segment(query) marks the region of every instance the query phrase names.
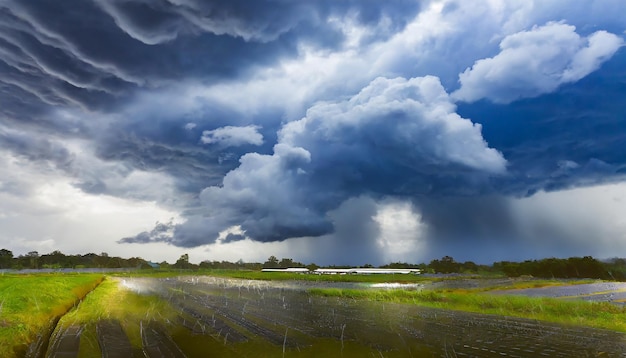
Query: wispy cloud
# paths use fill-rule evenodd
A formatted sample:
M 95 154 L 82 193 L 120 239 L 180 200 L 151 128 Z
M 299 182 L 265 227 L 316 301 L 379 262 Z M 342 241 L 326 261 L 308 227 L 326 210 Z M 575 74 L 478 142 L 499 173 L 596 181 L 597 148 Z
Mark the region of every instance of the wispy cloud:
M 239 146 L 248 144 L 257 146 L 263 144 L 263 136 L 258 132 L 259 126 L 246 126 L 242 127 L 227 126 L 215 129 L 203 131 L 200 141 L 205 144 L 216 144 L 225 147 Z

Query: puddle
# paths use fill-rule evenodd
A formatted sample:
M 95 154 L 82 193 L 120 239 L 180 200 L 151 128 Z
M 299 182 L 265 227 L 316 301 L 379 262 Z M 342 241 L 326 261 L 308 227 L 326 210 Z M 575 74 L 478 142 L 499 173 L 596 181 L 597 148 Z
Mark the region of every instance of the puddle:
M 623 305 L 626 298 L 626 283 L 614 282 L 599 282 L 597 283 L 548 287 L 522 289 L 502 290 L 492 291 L 489 293 L 496 294 L 521 295 L 532 297 L 551 297 L 556 298 L 579 299 L 598 302 L 611 302 L 616 304 Z

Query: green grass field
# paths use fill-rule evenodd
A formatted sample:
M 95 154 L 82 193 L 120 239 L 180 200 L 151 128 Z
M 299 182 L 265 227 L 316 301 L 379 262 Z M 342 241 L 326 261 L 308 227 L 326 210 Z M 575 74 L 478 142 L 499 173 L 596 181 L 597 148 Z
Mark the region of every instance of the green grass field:
M 565 300 L 553 298 L 539 298 L 519 296 L 499 295 L 461 290 L 457 291 L 453 290 L 426 290 L 418 291 L 396 290 L 367 290 L 327 288 L 329 289 L 309 289 L 311 294 L 329 297 L 339 297 L 353 299 L 414 304 L 429 307 L 462 311 L 533 319 L 561 324 L 576 325 L 607 329 L 626 332 L 626 308 L 603 302 L 590 302 L 574 300 Z
M 82 298 L 102 281 L 103 276 L 96 274 L 38 274 L 34 275 L 0 275 L 0 357 L 20 356 L 25 353 L 29 343 L 33 341 L 39 333 L 46 329 L 55 317 L 60 317 L 69 310 Z
M 352 282 L 375 283 L 389 282 L 404 283 L 416 283 L 434 280 L 420 275 L 402 274 L 386 274 L 364 275 L 326 275 L 308 274 L 289 272 L 268 272 L 245 270 L 208 270 L 206 271 L 199 271 L 195 274 L 223 277 L 254 280 L 275 281 L 297 280 L 297 281 L 334 282 Z M 158 271 L 153 274 L 158 275 Z
M 307 274 L 288 272 L 267 272 L 247 270 L 232 270 L 212 269 L 210 270 L 142 270 L 119 273 L 111 273 L 112 276 L 125 277 L 157 277 L 162 278 L 166 277 L 187 276 L 210 276 L 253 280 L 274 281 L 285 281 L 289 280 L 304 281 L 315 281 L 320 282 L 324 281 L 335 282 L 391 282 L 410 283 L 428 281 L 432 280 L 419 275 L 388 274 L 368 275 L 325 275 Z
M 64 274 L 6 275 L 0 276 L 0 357 L 16 357 L 24 355 L 29 345 L 40 334 L 48 329 L 55 318 L 63 317 L 58 322 L 58 328 L 77 326 L 82 328 L 80 356 L 97 356 L 99 352 L 95 326 L 98 321 L 112 319 L 121 323 L 133 346 L 141 347 L 140 323 L 150 321 L 171 322 L 181 314 L 166 301 L 152 295 L 139 295 L 122 287 L 118 282 L 125 276 L 170 277 L 174 276 L 207 274 L 212 276 L 250 280 L 294 280 L 299 281 L 376 283 L 385 282 L 412 283 L 430 283 L 455 278 L 436 278 L 417 275 L 315 275 L 292 273 L 227 270 L 195 271 L 169 271 L 154 270 L 120 274 L 106 278 L 99 274 Z M 495 289 L 518 289 L 595 282 L 591 280 L 566 281 L 560 280 L 537 280 L 530 278 L 522 278 L 499 284 L 492 285 L 490 280 L 487 285 L 470 289 L 455 289 L 451 288 L 412 290 L 317 288 L 308 290 L 311 294 L 330 297 L 410 304 L 445 309 L 526 318 L 556 323 L 600 328 L 626 332 L 626 309 L 609 303 L 594 303 L 572 300 L 495 295 L 488 292 Z M 193 340 L 193 336 L 182 332 L 171 331 L 172 337 L 182 342 Z M 76 309 L 72 309 L 79 300 L 83 300 Z M 226 348 L 211 345 L 211 349 Z

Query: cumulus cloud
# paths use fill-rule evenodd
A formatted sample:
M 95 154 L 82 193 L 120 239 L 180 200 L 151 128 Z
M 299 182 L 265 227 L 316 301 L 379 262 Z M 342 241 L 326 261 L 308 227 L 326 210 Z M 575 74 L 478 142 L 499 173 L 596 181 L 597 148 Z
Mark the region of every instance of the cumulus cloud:
M 469 178 L 467 182 L 474 180 L 476 176 L 502 175 L 506 169 L 506 162 L 500 153 L 488 146 L 481 136 L 480 127 L 456 114 L 454 106 L 436 77 L 410 78 L 378 78 L 346 101 L 321 103 L 310 108 L 305 118 L 286 124 L 279 133 L 279 139 L 271 155 L 248 153 L 241 157 L 240 166 L 226 174 L 221 186 L 211 186 L 201 191 L 200 198 L 203 208 L 203 217 L 193 216 L 191 220 L 176 227 L 171 242 L 183 246 L 214 242 L 222 231 L 238 224 L 247 237 L 261 241 L 283 240 L 291 237 L 318 236 L 331 233 L 334 227 L 327 214 L 349 198 L 368 193 L 383 195 L 437 191 L 456 191 L 454 184 L 435 189 L 421 187 L 418 181 L 427 182 L 436 177 Z
M 317 236 L 332 231 L 331 226 L 325 217 L 323 210 L 307 204 L 315 199 L 309 198 L 310 192 L 301 186 L 306 183 L 306 170 L 311 160 L 310 153 L 302 148 L 288 146 L 284 144 L 276 144 L 273 155 L 263 155 L 255 153 L 246 154 L 240 160 L 241 166 L 225 175 L 222 187 L 208 187 L 201 192 L 200 197 L 202 203 L 208 211 L 209 217 L 205 224 L 215 226 L 210 232 L 218 233 L 232 226 L 239 225 L 246 236 L 262 241 L 283 240 L 290 237 L 309 236 Z
M 596 70 L 619 49 L 623 42 L 621 38 L 605 31 L 598 31 L 586 37 L 581 37 L 574 26 L 552 22 L 542 26 L 535 26 L 531 30 L 519 32 L 505 37 L 500 43 L 500 53 L 493 57 L 479 60 L 459 75 L 460 88 L 452 94 L 453 99 L 470 102 L 485 98 L 497 103 L 508 103 L 521 98 L 535 97 L 553 91 L 561 85 L 577 81 Z
M 223 127 L 212 130 L 207 130 L 202 132 L 201 142 L 205 144 L 216 144 L 225 147 L 239 146 L 249 144 L 257 146 L 263 144 L 263 138 L 262 134 L 258 132 L 259 126 L 250 125 L 242 127 L 228 126 Z
M 404 167 L 415 173 L 436 174 L 446 168 L 462 172 L 464 169 L 452 169 L 456 166 L 498 174 L 505 171 L 506 161 L 498 151 L 489 147 L 481 135 L 481 126 L 459 116 L 455 111 L 454 105 L 436 77 L 407 78 L 377 78 L 347 101 L 323 103 L 314 106 L 307 111 L 307 116 L 301 120 L 289 123 L 280 131 L 280 142 L 311 149 L 314 158 L 320 155 L 324 158 L 336 157 L 335 162 L 345 158 L 348 166 L 364 166 L 375 163 L 379 171 L 388 165 Z M 327 165 L 320 160 L 320 165 Z

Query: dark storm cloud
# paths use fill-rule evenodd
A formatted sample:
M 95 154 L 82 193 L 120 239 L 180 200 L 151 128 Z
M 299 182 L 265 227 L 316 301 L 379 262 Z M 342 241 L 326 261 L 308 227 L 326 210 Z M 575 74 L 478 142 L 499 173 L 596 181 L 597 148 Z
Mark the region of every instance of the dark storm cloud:
M 497 4 L 444 1 L 441 12 L 423 1 L 284 1 L 119 0 L 17 1 L 0 2 L 0 147 L 11 155 L 64 171 L 75 186 L 88 193 L 154 201 L 180 211 L 181 222 L 158 223 L 154 229 L 119 241 L 125 243 L 164 242 L 186 248 L 217 242 L 227 243 L 247 238 L 267 242 L 305 236 L 331 238 L 341 243 L 325 249 L 345 251 L 361 244 L 360 257 L 373 262 L 380 230 L 374 219 L 379 201 L 411 202 L 420 213 L 433 252 L 449 246 L 470 250 L 473 243 L 488 246 L 500 239 L 515 246 L 524 240 L 507 198 L 622 179 L 626 171 L 625 102 L 626 83 L 623 17 L 616 15 L 619 1 L 604 1 L 613 8 L 605 10 L 592 0 L 571 5 L 566 2 Z M 428 12 L 419 25 L 401 33 L 423 8 Z M 236 226 L 242 233 L 229 233 Z
M 473 260 L 483 257 L 498 257 L 510 259 L 523 259 L 529 256 L 529 252 L 520 244 L 524 239 L 520 234 L 517 222 L 509 199 L 498 195 L 488 195 L 484 196 L 448 197 L 425 197 L 415 198 L 413 202 L 415 206 L 421 214 L 421 221 L 427 225 L 424 236 L 430 238 L 438 238 L 434 240 L 428 240 L 427 250 L 430 257 L 440 257 L 447 255 L 468 260 Z
M 129 0 L 118 0 L 114 1 L 96 0 L 97 5 L 113 18 L 117 25 L 132 37 L 147 44 L 155 44 L 171 41 L 180 35 L 204 31 L 209 33 L 239 37 L 247 41 L 271 42 L 288 33 L 297 32 L 300 36 L 305 35 L 315 27 L 315 35 L 308 38 L 313 41 L 320 38 L 325 39 L 324 30 L 319 28 L 329 16 L 354 13 L 358 21 L 366 25 L 379 22 L 383 16 L 389 17 L 398 30 L 416 13 L 419 4 L 413 1 L 395 1 L 385 4 L 375 2 L 369 3 L 365 7 L 360 1 L 299 1 L 291 2 L 268 0 L 250 2 L 244 0 L 222 1 L 172 0 L 161 1 Z
M 379 226 L 374 222 L 373 218 L 376 214 L 378 209 L 375 201 L 366 197 L 355 197 L 349 199 L 344 202 L 336 209 L 329 212 L 329 219 L 333 225 L 334 231 L 331 243 L 321 243 L 315 246 L 315 250 L 320 252 L 323 259 L 327 264 L 345 265 L 354 264 L 357 259 L 360 264 L 381 262 L 380 248 L 377 242 L 380 231 Z M 309 260 L 315 260 L 315 257 Z
M 623 111 L 602 110 L 603 101 L 598 100 L 596 109 L 585 106 L 584 97 L 590 84 L 604 89 L 611 80 L 616 94 L 622 91 L 623 79 L 600 72 L 586 81 L 565 87 L 562 92 L 552 95 L 567 101 L 581 101 L 579 105 L 565 109 L 555 98 L 528 100 L 506 106 L 481 101 L 472 105 L 462 104 L 460 113 L 469 113 L 491 127 L 483 139 L 480 127 L 475 127 L 454 112 L 455 108 L 436 78 L 400 79 L 377 79 L 347 101 L 320 103 L 309 109 L 305 118 L 287 124 L 279 131 L 279 143 L 270 154 L 247 154 L 241 160 L 240 166 L 227 174 L 221 186 L 208 187 L 201 195 L 204 217 L 194 216 L 190 222 L 175 226 L 173 244 L 191 246 L 214 241 L 222 230 L 238 224 L 253 240 L 272 241 L 301 236 L 316 236 L 331 233 L 337 228 L 327 213 L 349 198 L 365 194 L 375 198 L 386 196 L 410 199 L 421 213 L 430 237 L 436 238 L 431 245 L 432 252 L 442 252 L 448 246 L 472 248 L 473 243 L 495 247 L 505 242 L 515 245 L 524 241 L 508 199 L 503 195 L 526 196 L 541 190 L 553 190 L 616 180 L 623 167 L 623 134 L 619 130 Z M 589 136 L 589 128 L 576 122 L 586 112 L 595 119 L 587 122 L 600 137 Z M 503 157 L 485 144 L 504 149 L 508 163 L 505 175 Z M 612 106 L 616 109 L 624 105 L 617 101 Z M 562 130 L 576 123 L 576 129 Z M 606 71 L 614 73 L 610 63 Z M 610 158 L 616 159 L 611 163 L 602 161 Z M 600 120 L 605 114 L 613 117 Z M 572 92 L 578 91 L 579 99 Z M 623 62 L 617 57 L 615 63 Z
M 25 158 L 29 161 L 35 162 L 41 165 L 50 165 L 50 167 L 68 170 L 71 166 L 73 158 L 72 154 L 63 146 L 58 143 L 42 138 L 36 138 L 31 135 L 22 133 L 16 133 L 12 131 L 5 131 L 0 128 L 0 147 L 11 151 L 21 158 Z
M 124 163 L 128 166 L 140 170 L 161 172 L 171 175 L 180 190 L 196 195 L 204 188 L 210 185 L 219 185 L 224 175 L 237 166 L 239 157 L 251 151 L 270 152 L 272 143 L 264 143 L 262 139 L 276 137 L 272 122 L 279 116 L 270 111 L 254 119 L 216 103 L 204 103 L 190 112 L 194 114 L 162 113 L 158 102 L 152 100 L 120 113 L 127 120 L 118 122 L 95 137 L 96 154 L 104 160 Z M 259 121 L 265 124 L 267 128 L 251 125 L 240 125 L 254 120 Z M 167 95 L 162 95 L 159 99 L 168 100 Z M 209 137 L 216 141 L 203 140 Z M 177 115 L 183 116 L 183 122 Z
M 152 230 L 139 233 L 139 234 L 131 238 L 123 238 L 118 241 L 121 243 L 131 243 L 129 242 L 138 243 L 165 242 L 169 242 L 171 237 L 171 231 L 173 230 L 173 226 L 172 222 L 164 223 L 157 222 Z
M 296 55 L 298 43 L 305 42 L 331 48 L 341 45 L 343 35 L 339 30 L 325 25 L 329 17 L 353 14 L 363 24 L 375 23 L 388 16 L 399 29 L 418 11 L 418 4 L 411 1 L 395 1 L 393 5 L 373 4 L 363 8 L 358 1 L 341 2 L 209 1 L 49 1 L 36 1 L 8 1 L 0 4 L 0 105 L 4 123 L 11 126 L 27 126 L 49 130 L 63 137 L 80 135 L 96 138 L 98 156 L 105 160 L 123 161 L 136 169 L 164 171 L 180 179 L 182 189 L 195 190 L 219 183 L 220 178 L 237 163 L 228 158 L 235 159 L 250 150 L 260 150 L 249 146 L 227 151 L 209 145 L 200 150 L 197 146 L 200 135 L 182 136 L 179 124 L 164 123 L 160 118 L 130 118 L 126 117 L 104 129 L 90 125 L 94 112 L 114 113 L 140 91 L 163 88 L 186 79 L 213 82 L 242 75 L 251 66 L 267 65 L 283 57 Z M 48 109 L 73 107 L 84 110 L 83 123 L 61 123 Z M 234 113 L 223 113 L 219 121 L 196 118 L 199 130 L 212 131 L 239 121 Z M 91 182 L 77 185 L 91 191 L 106 190 L 106 186 Z M 206 109 L 209 117 L 217 117 L 220 110 L 213 105 Z M 269 132 L 276 129 L 264 123 Z
M 226 236 L 222 241 L 223 244 L 233 242 L 240 241 L 245 239 L 245 236 L 237 234 L 230 233 L 226 235 Z
M 170 135 L 166 138 L 152 138 L 144 136 L 140 136 L 124 131 L 112 130 L 109 137 L 101 138 L 97 150 L 97 155 L 107 161 L 122 162 L 137 170 L 167 173 L 177 180 L 178 185 L 181 190 L 194 192 L 210 184 L 217 184 L 221 181 L 222 175 L 234 166 L 234 164 L 224 163 L 220 164 L 218 160 L 219 153 L 205 151 L 196 144 L 197 138 L 191 143 L 172 141 Z M 106 187 L 101 187 L 101 189 L 106 191 Z
M 8 1 L 0 5 L 0 52 L 4 67 L 0 69 L 4 83 L 12 85 L 30 93 L 40 101 L 50 105 L 82 105 L 88 108 L 100 108 L 114 102 L 138 87 L 162 86 L 172 81 L 191 77 L 209 80 L 237 75 L 250 66 L 271 62 L 282 56 L 294 54 L 299 41 L 311 41 L 322 47 L 340 45 L 342 38 L 340 32 L 324 25 L 329 16 L 356 13 L 358 19 L 364 23 L 379 21 L 382 16 L 389 16 L 398 27 L 407 21 L 418 9 L 417 4 L 409 1 L 396 1 L 393 7 L 376 4 L 364 8 L 357 2 L 316 2 L 308 1 L 287 3 L 271 1 L 145 1 L 141 0 L 99 1 L 41 1 Z
M 461 187 L 474 193 L 480 190 L 480 183 L 487 182 L 491 175 L 500 176 L 505 170 L 505 161 L 497 151 L 488 147 L 481 136 L 480 127 L 454 113 L 455 108 L 436 77 L 407 79 L 399 78 L 394 79 L 378 78 L 347 101 L 320 103 L 310 108 L 305 118 L 284 125 L 279 134 L 279 143 L 274 146 L 272 154 L 248 153 L 241 158 L 239 167 L 227 173 L 220 186 L 209 186 L 199 195 L 204 209 L 203 215 L 176 226 L 172 243 L 183 246 L 214 242 L 222 231 L 238 224 L 248 237 L 260 241 L 281 241 L 292 237 L 317 236 L 333 232 L 333 223 L 326 213 L 340 206 L 343 201 L 362 194 L 411 196 L 422 193 L 432 195 L 458 193 L 455 181 L 460 179 L 465 185 Z M 441 184 L 433 186 L 432 181 Z

